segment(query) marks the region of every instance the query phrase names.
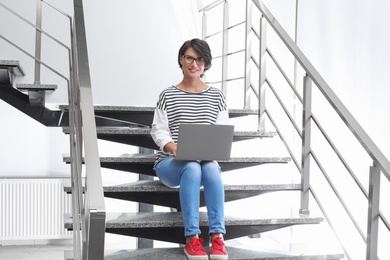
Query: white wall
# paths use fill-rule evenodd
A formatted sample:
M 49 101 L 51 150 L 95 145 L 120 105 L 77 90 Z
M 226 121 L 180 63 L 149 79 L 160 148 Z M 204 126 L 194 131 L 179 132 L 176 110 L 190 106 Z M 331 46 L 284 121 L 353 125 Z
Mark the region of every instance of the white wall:
M 340 1 L 336 0 L 320 1 L 307 0 L 271 1 L 263 1 L 294 39 L 295 2 L 298 2 L 298 45 L 346 106 L 386 156 L 390 159 L 390 118 L 388 114 L 390 110 L 390 76 L 388 72 L 390 68 L 390 36 L 387 29 L 390 19 L 388 15 L 390 8 L 389 2 L 385 0 L 370 1 L 358 0 L 350 0 Z
M 200 36 L 200 23 L 198 19 L 196 2 L 189 0 L 149 0 L 141 1 L 117 0 L 113 1 L 99 0 L 84 0 L 89 58 L 94 103 L 109 105 L 154 106 L 160 91 L 172 84 L 178 83 L 181 78 L 181 72 L 177 63 L 177 52 L 183 41 Z M 45 128 L 0 100 L 0 114 L 2 127 L 0 129 L 0 176 L 69 176 L 69 167 L 62 162 L 62 154 L 69 151 L 68 137 L 61 133 L 62 129 Z M 10 15 L 0 7 L 0 24 L 7 24 L 11 26 L 0 26 L 0 33 L 34 55 L 34 29 Z M 43 29 L 65 43 L 69 42 L 68 20 L 44 5 L 43 10 Z M 42 42 L 46 48 L 42 52 L 42 60 L 46 62 L 61 74 L 67 76 L 66 49 L 58 46 L 44 36 Z M 29 57 L 0 40 L 0 59 L 19 60 L 27 74 L 25 77 L 17 79 L 15 83 L 34 83 L 34 65 Z M 45 97 L 50 106 L 67 102 L 66 80 L 42 67 L 41 83 L 58 84 L 58 90 Z M 27 18 L 30 22 L 35 24 L 35 1 L 27 0 L 0 0 L 4 4 Z M 68 13 L 72 13 L 71 1 L 51 0 L 50 3 Z

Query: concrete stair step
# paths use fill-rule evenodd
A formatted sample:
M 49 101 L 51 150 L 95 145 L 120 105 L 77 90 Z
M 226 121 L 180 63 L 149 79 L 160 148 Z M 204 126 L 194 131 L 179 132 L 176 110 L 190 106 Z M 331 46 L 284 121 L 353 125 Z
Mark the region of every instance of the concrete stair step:
M 151 128 L 140 128 L 118 127 L 97 127 L 97 135 L 99 139 L 125 144 L 137 146 L 152 149 L 157 150 L 159 149 L 155 143 L 150 135 Z M 234 142 L 252 139 L 257 138 L 267 138 L 276 136 L 276 132 L 264 132 L 264 133 L 257 131 L 235 131 L 233 139 Z M 69 129 L 70 128 L 66 127 L 62 129 L 65 134 L 69 134 Z
M 105 197 L 120 199 L 124 200 L 150 204 L 154 205 L 163 206 L 180 210 L 179 190 L 177 189 L 170 188 L 164 185 L 158 180 L 146 180 L 132 183 L 110 186 L 103 186 Z M 279 191 L 289 191 L 294 190 L 299 191 L 302 185 L 298 184 L 264 184 L 262 185 L 225 185 L 225 202 L 228 202 L 243 199 L 256 196 L 267 193 Z M 204 195 L 203 189 L 200 190 L 201 196 L 200 207 L 205 206 Z M 71 193 L 71 185 L 64 185 L 64 192 Z
M 160 260 L 164 259 L 175 260 L 187 260 L 182 247 L 178 247 L 176 248 L 152 248 L 148 249 L 126 250 L 107 250 L 105 253 L 105 260 L 122 260 L 126 259 L 139 260 Z M 311 254 L 290 255 L 270 252 L 264 252 L 252 250 L 233 247 L 227 247 L 227 249 L 229 256 L 229 260 L 303 260 L 338 260 L 344 258 L 344 255 L 340 254 L 317 255 Z M 73 251 L 66 251 L 64 260 L 73 260 Z M 209 252 L 209 248 L 205 247 L 206 252 Z
M 5 85 L 12 85 L 15 77 L 20 77 L 25 75 L 25 74 L 21 66 L 19 61 L 15 60 L 0 60 L 0 85 L 4 84 Z
M 106 213 L 106 232 L 116 234 L 143 238 L 181 244 L 185 244 L 183 221 L 181 212 L 151 212 L 141 213 Z M 225 223 L 226 233 L 224 237 L 227 240 L 234 239 L 247 236 L 296 225 L 317 224 L 323 221 L 323 217 L 313 217 L 296 215 L 296 217 L 270 218 L 240 218 L 229 216 L 225 216 Z M 208 220 L 207 213 L 201 211 L 199 215 L 199 224 L 201 231 L 201 237 L 204 238 L 206 244 L 209 243 L 208 230 Z M 72 222 L 72 218 L 70 214 L 65 214 L 64 218 L 65 228 L 71 231 L 73 226 Z
M 109 118 L 115 120 L 134 123 L 143 126 L 151 126 L 153 118 L 154 112 L 154 107 L 144 107 L 122 106 L 94 106 L 96 118 Z M 229 117 L 233 118 L 251 115 L 257 115 L 259 110 L 253 109 L 229 109 Z M 59 109 L 67 110 L 69 106 L 65 105 L 61 105 Z
M 32 84 L 18 84 L 17 83 L 16 88 L 21 91 L 28 91 L 29 101 L 32 106 L 44 106 L 45 104 L 45 97 L 47 92 L 52 92 L 56 90 L 57 89 L 57 85 L 49 84 L 43 84 L 36 83 Z
M 114 157 L 101 157 L 100 160 L 101 167 L 111 169 L 131 172 L 139 174 L 143 174 L 151 176 L 155 176 L 155 173 L 153 169 L 154 163 L 156 159 L 156 154 L 125 154 L 125 155 Z M 245 168 L 270 163 L 285 163 L 289 162 L 291 158 L 287 157 L 234 157 L 229 160 L 225 161 L 217 161 L 221 167 L 223 172 Z M 62 160 L 66 163 L 70 163 L 70 156 L 65 155 Z

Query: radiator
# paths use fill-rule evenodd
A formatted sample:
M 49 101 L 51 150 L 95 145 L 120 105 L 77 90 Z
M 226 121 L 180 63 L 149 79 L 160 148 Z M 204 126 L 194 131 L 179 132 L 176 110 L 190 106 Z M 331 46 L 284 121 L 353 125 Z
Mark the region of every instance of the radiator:
M 63 179 L 0 179 L 0 240 L 16 240 L 55 239 L 72 238 L 71 232 L 65 230 L 64 226 L 63 215 L 71 212 L 71 195 L 67 195 L 63 189 Z

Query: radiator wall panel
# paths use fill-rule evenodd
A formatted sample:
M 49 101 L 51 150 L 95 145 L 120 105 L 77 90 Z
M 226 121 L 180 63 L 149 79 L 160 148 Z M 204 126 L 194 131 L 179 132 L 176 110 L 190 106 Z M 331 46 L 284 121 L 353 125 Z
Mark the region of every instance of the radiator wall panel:
M 0 200 L 1 206 L 0 211 L 0 240 L 11 240 L 44 239 L 71 238 L 72 234 L 64 229 L 63 214 L 71 212 L 71 196 L 66 194 L 63 190 L 63 179 L 4 179 L 0 181 Z

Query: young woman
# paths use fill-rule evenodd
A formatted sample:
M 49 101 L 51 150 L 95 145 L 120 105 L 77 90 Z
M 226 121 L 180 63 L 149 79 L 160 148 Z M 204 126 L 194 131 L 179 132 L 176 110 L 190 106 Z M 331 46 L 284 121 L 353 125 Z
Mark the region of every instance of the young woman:
M 201 79 L 205 71 L 211 67 L 212 56 L 207 42 L 199 39 L 193 39 L 185 42 L 181 47 L 178 54 L 178 62 L 183 74 L 183 78 L 181 82 L 164 90 L 160 95 L 155 110 L 151 134 L 155 142 L 160 148 L 155 166 L 156 174 L 163 184 L 173 188 L 179 188 L 180 203 L 184 224 L 184 231 L 186 239 L 185 253 L 190 260 L 209 259 L 203 245 L 203 239 L 199 238 L 200 231 L 199 226 L 199 211 L 200 189 L 203 185 L 209 223 L 209 233 L 211 241 L 210 259 L 228 259 L 228 255 L 222 238 L 225 232 L 224 215 L 224 188 L 221 176 L 221 169 L 216 161 L 181 161 L 175 159 L 179 125 L 183 123 L 206 124 L 228 124 L 228 111 L 224 95 L 219 89 L 206 85 Z

